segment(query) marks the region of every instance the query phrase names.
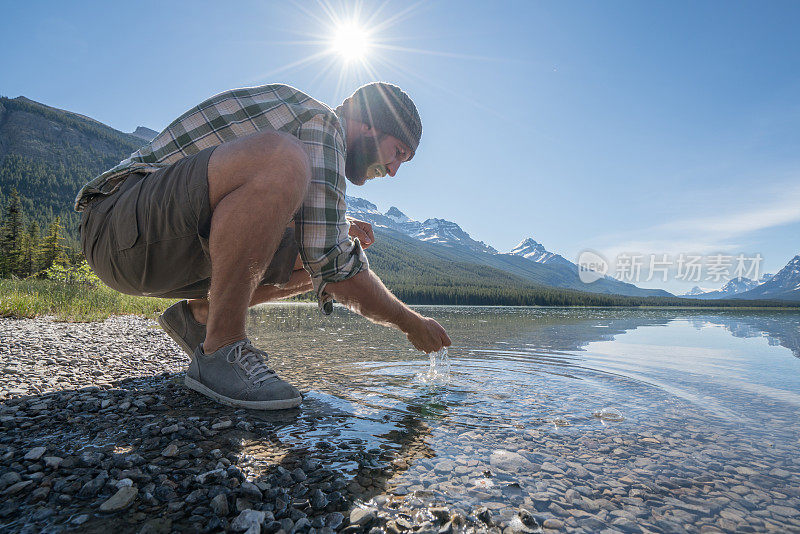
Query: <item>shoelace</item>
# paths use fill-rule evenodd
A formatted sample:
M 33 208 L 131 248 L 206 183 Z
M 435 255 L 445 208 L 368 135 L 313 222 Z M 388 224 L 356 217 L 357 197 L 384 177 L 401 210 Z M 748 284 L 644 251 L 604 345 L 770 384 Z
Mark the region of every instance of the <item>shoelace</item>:
M 276 372 L 267 366 L 268 354 L 261 350 L 254 347 L 249 340 L 243 340 L 229 354 L 227 358 L 228 363 L 236 364 L 245 371 L 249 379 L 253 380 L 254 384 L 258 386 Z M 233 354 L 233 359 L 230 358 Z

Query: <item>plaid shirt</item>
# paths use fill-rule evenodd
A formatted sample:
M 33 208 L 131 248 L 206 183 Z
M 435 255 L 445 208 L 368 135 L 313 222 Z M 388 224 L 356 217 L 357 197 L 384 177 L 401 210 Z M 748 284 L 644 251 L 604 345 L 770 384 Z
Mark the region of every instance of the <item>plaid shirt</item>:
M 323 289 L 327 283 L 345 280 L 368 268 L 368 262 L 359 242 L 348 237 L 349 223 L 345 218 L 346 204 L 345 199 L 346 179 L 344 173 L 346 152 L 344 122 L 329 107 L 288 85 L 274 84 L 227 91 L 212 97 L 186 112 L 173 122 L 151 142 L 114 167 L 88 182 L 77 195 L 74 208 L 81 212 L 94 197 L 108 195 L 116 191 L 129 174 L 139 172 L 154 172 L 202 150 L 259 131 L 281 131 L 295 136 L 304 144 L 311 161 L 311 180 L 304 201 L 295 216 L 295 233 L 304 267 L 310 274 L 321 306 L 330 299 Z

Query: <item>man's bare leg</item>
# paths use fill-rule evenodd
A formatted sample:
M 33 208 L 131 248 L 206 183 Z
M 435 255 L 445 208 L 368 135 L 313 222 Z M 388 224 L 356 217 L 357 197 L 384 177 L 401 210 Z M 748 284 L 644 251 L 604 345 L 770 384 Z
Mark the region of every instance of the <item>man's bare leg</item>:
M 277 300 L 308 292 L 314 288 L 309 275 L 302 267 L 302 262 L 300 268 L 296 268 L 293 272 L 289 280 L 282 288 L 272 285 L 261 285 L 256 288 L 251 299 L 249 306 L 251 307 L 263 303 Z M 188 304 L 194 318 L 198 322 L 202 324 L 206 324 L 208 315 L 209 303 L 207 298 L 195 299 L 188 300 Z
M 213 153 L 208 166 L 209 198 L 212 214 L 209 244 L 212 271 L 204 352 L 209 353 L 245 337 L 246 312 L 257 286 L 283 235 L 283 230 L 301 203 L 310 178 L 310 164 L 304 148 L 298 140 L 288 135 L 276 132 L 262 132 L 218 146 Z

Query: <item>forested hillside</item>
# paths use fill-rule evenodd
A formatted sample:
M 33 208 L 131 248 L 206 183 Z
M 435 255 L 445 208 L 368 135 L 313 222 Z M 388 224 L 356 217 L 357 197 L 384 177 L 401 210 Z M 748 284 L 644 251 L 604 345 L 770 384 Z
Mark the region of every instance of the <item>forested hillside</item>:
M 84 116 L 49 107 L 22 97 L 12 99 L 0 97 L 0 205 L 7 206 L 12 189 L 18 191 L 23 212 L 27 221 L 35 222 L 44 229 L 59 215 L 69 240 L 74 242 L 80 217 L 71 209 L 74 197 L 82 185 L 94 176 L 116 164 L 145 143 L 143 139 L 116 130 Z
M 601 306 L 677 306 L 710 307 L 765 306 L 786 305 L 771 301 L 744 302 L 733 300 L 702 301 L 673 297 L 645 296 L 626 296 L 591 293 L 533 283 L 521 277 L 487 265 L 458 261 L 450 248 L 439 245 L 420 242 L 393 230 L 377 227 L 375 231 L 377 241 L 367 251 L 371 269 L 375 271 L 389 288 L 403 301 L 416 304 L 483 305 Z

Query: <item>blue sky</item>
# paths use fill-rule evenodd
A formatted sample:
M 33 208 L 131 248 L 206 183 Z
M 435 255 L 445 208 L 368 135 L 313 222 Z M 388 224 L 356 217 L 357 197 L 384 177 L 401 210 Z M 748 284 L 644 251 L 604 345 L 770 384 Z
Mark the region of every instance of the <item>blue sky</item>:
M 0 95 L 22 96 L 84 114 L 127 132 L 142 124 L 159 131 L 180 113 L 211 95 L 233 87 L 275 82 L 292 84 L 333 107 L 362 83 L 378 78 L 400 85 L 416 100 L 425 132 L 417 156 L 396 177 L 349 189 L 347 193 L 369 199 L 385 210 L 394 204 L 414 219 L 440 217 L 455 221 L 473 236 L 505 252 L 527 236 L 574 261 L 581 249 L 594 249 L 611 258 L 621 252 L 648 254 L 762 254 L 764 269 L 775 272 L 800 250 L 800 4 L 791 2 L 422 2 L 310 2 L 27 2 L 6 6 L 0 25 L 0 46 L 5 51 L 0 76 Z M 373 74 L 350 67 L 325 44 L 335 30 L 329 18 L 350 19 L 358 11 L 362 22 L 371 18 L 376 44 L 366 56 Z M 680 291 L 693 284 L 654 281 L 640 285 Z M 700 286 L 715 287 L 721 284 L 702 280 Z M 302 62 L 317 53 L 321 59 Z

